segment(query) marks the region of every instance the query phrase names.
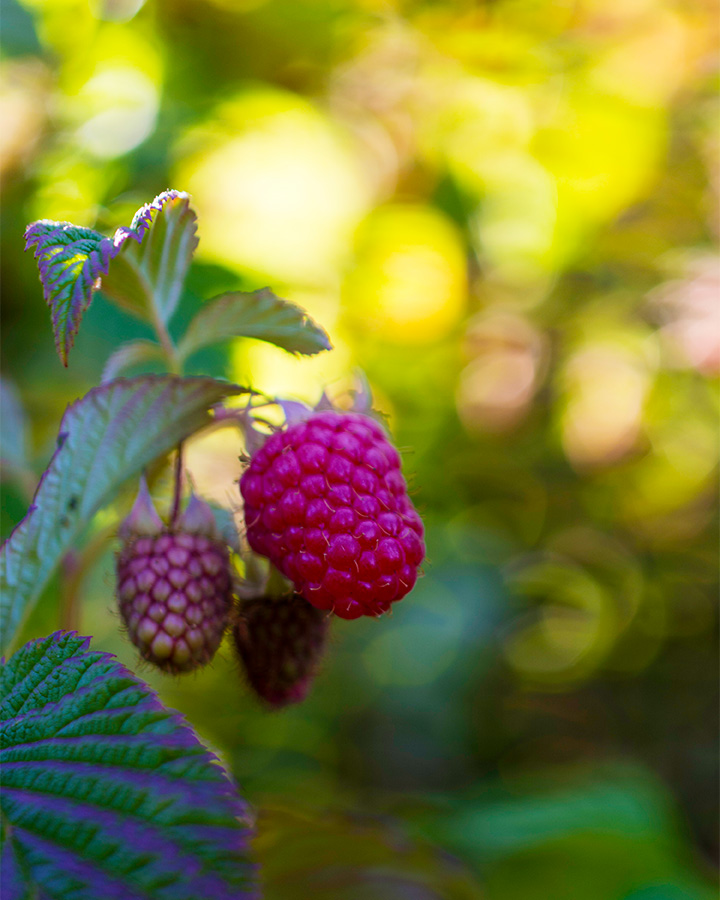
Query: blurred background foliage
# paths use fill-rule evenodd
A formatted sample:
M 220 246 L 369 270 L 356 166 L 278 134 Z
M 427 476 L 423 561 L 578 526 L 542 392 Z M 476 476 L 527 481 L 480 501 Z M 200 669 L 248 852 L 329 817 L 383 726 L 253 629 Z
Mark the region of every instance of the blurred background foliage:
M 356 365 L 364 369 L 396 436 L 428 528 L 428 561 L 416 591 L 382 621 L 336 622 L 331 651 L 311 698 L 299 708 L 267 715 L 248 696 L 227 646 L 208 672 L 175 680 L 141 669 L 167 702 L 183 711 L 227 763 L 256 807 L 267 897 L 532 900 L 675 900 L 713 897 L 717 859 L 717 377 L 720 372 L 717 45 L 718 9 L 713 0 L 169 0 L 2 0 L 0 82 L 2 210 L 3 534 L 24 514 L 66 404 L 98 382 L 104 361 L 118 343 L 145 332 L 98 296 L 88 313 L 67 371 L 58 363 L 33 259 L 22 252 L 22 228 L 37 217 L 65 220 L 111 232 L 166 186 L 189 190 L 198 212 L 201 242 L 177 328 L 196 298 L 267 285 L 307 308 L 330 332 L 336 349 L 308 362 L 252 340 L 196 355 L 194 371 L 229 377 L 265 391 L 316 401 L 324 385 L 341 388 Z M 102 538 L 127 508 L 129 493 L 90 525 L 80 628 L 135 669 L 138 663 L 113 610 L 113 546 Z M 201 493 L 237 512 L 240 439 L 227 428 L 202 437 L 191 446 L 189 467 Z M 72 580 L 72 560 L 26 628 L 26 638 L 55 629 Z

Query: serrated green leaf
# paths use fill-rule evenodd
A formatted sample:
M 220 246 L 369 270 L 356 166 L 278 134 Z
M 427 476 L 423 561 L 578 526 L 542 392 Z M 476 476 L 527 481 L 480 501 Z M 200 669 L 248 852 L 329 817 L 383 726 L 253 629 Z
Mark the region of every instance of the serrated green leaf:
M 163 360 L 164 352 L 160 345 L 150 340 L 139 339 L 121 345 L 113 352 L 106 362 L 101 378 L 102 384 L 113 380 L 123 371 L 133 366 L 152 361 Z
M 41 480 L 28 513 L 0 549 L 0 647 L 3 651 L 13 639 L 23 619 L 41 592 L 61 559 L 90 518 L 112 498 L 122 482 L 210 421 L 208 408 L 225 397 L 243 392 L 243 388 L 206 378 L 180 378 L 176 376 L 140 376 L 133 379 L 122 379 L 94 389 L 67 409 L 61 424 L 57 449 Z
M 251 293 L 231 292 L 206 302 L 191 322 L 178 347 L 179 355 L 184 359 L 200 348 L 236 337 L 250 337 L 272 343 L 290 352 L 312 355 L 332 347 L 325 331 L 310 318 L 304 310 L 294 304 L 280 298 L 266 288 Z
M 2 666 L 0 677 L 0 810 L 2 814 L 3 899 L 41 897 L 50 900 L 232 900 L 254 896 L 253 868 L 248 861 L 248 811 L 229 778 L 180 717 L 162 706 L 153 692 L 109 655 L 89 649 L 89 639 L 61 632 L 27 644 Z
M 40 220 L 29 225 L 25 230 L 26 250 L 33 247 L 45 299 L 51 310 L 51 318 L 57 352 L 65 366 L 83 315 L 90 304 L 94 292 L 99 284 L 99 278 L 108 271 L 109 264 L 116 251 L 113 241 L 93 230 L 63 222 Z
M 185 192 L 166 191 L 137 212 L 129 229 L 119 227 L 113 240 L 118 249 L 108 273 L 102 282 L 102 293 L 128 311 L 146 320 L 153 321 L 156 317 L 166 326 L 177 306 L 194 249 L 197 245 L 195 214 L 189 204 L 189 197 Z
M 169 189 L 138 210 L 129 227 L 119 227 L 111 239 L 93 230 L 63 222 L 40 220 L 29 225 L 25 230 L 26 250 L 34 247 L 45 299 L 51 309 L 53 330 L 58 353 L 65 366 L 83 315 L 90 304 L 94 292 L 102 287 L 103 293 L 126 310 L 146 321 L 167 324 L 177 305 L 194 249 L 197 245 L 195 214 L 189 205 L 189 194 Z

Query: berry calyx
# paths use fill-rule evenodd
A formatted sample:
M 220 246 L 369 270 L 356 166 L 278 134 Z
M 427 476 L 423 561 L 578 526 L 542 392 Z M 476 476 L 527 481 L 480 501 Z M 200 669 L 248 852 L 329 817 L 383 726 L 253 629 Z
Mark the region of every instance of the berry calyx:
M 293 583 L 297 592 L 315 607 L 348 619 L 382 614 L 412 589 L 425 553 L 422 522 L 408 495 L 399 455 L 375 419 L 360 413 L 325 410 L 272 435 L 253 456 L 240 482 L 248 541 L 254 551 L 266 557 Z

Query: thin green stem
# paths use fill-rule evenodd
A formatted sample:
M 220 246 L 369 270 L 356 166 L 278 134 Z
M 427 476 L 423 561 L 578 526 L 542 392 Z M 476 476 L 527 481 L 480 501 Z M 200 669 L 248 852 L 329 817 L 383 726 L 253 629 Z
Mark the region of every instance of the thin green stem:
M 165 356 L 169 373 L 178 375 L 182 374 L 182 360 L 166 326 L 160 316 L 157 306 L 154 301 L 154 296 L 152 288 L 142 268 L 135 264 L 133 267 L 144 288 L 147 300 L 147 307 L 151 314 L 153 326 Z
M 174 343 L 167 328 L 160 318 L 153 304 L 152 308 L 153 316 L 153 324 L 159 341 L 163 349 L 165 356 L 169 372 L 172 374 L 180 375 L 182 371 L 182 363 Z

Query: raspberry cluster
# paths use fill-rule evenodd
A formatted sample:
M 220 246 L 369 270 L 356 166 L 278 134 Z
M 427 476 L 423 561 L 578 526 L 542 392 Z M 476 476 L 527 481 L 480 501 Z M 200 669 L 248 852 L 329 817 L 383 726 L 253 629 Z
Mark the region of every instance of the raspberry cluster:
M 422 521 L 412 505 L 401 470 L 400 456 L 376 421 L 362 414 L 325 411 L 311 415 L 306 421 L 271 436 L 252 458 L 240 481 L 248 540 L 253 551 L 265 556 L 295 585 L 296 591 L 317 608 L 331 611 L 345 619 L 381 614 L 413 588 L 425 551 Z

